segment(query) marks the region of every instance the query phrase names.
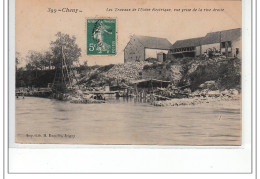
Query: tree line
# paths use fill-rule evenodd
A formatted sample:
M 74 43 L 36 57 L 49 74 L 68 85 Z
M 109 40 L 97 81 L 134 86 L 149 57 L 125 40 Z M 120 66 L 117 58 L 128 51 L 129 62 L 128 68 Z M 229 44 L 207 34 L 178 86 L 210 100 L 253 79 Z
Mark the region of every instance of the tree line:
M 34 51 L 29 51 L 26 57 L 26 61 L 27 61 L 25 68 L 25 70 L 47 70 L 58 68 L 61 64 L 61 60 L 64 56 L 68 67 L 73 65 L 73 63 L 78 62 L 79 58 L 81 55 L 81 50 L 76 43 L 76 38 L 77 37 L 66 34 L 59 32 L 54 36 L 56 36 L 56 40 L 50 42 L 50 46 L 49 50 L 44 52 Z M 21 58 L 19 52 L 17 52 L 16 55 L 16 65 L 18 65 Z
M 59 32 L 55 34 L 56 38 L 55 40 L 50 42 L 50 46 L 48 50 L 44 52 L 34 51 L 29 51 L 25 59 L 27 64 L 23 67 L 18 68 L 18 67 L 22 60 L 20 53 L 16 52 L 15 62 L 16 66 L 16 87 L 22 87 L 35 85 L 38 86 L 44 86 L 48 83 L 51 83 L 51 79 L 53 79 L 54 72 L 57 68 L 61 68 L 61 62 L 64 57 L 68 67 L 72 67 L 74 64 L 79 62 L 79 58 L 81 55 L 81 49 L 76 43 L 76 37 Z M 87 63 L 85 61 L 84 66 L 87 66 Z

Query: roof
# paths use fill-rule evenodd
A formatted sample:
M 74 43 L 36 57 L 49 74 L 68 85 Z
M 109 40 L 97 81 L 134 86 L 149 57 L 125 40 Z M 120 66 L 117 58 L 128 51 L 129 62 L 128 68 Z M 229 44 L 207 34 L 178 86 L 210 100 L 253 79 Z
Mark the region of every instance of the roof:
M 238 29 L 234 29 L 223 31 L 221 31 L 221 40 L 222 42 L 227 41 L 232 41 L 237 39 L 241 36 L 242 30 L 241 32 L 241 28 L 236 28 Z
M 172 46 L 171 49 L 186 47 L 191 47 L 200 46 L 201 40 L 205 37 L 200 37 L 196 38 L 192 38 L 190 39 L 180 40 L 176 41 Z
M 174 43 L 171 48 L 172 49 L 187 47 L 191 47 L 203 45 L 207 44 L 220 43 L 218 42 L 232 41 L 238 39 L 241 35 L 241 28 L 236 28 L 238 29 L 233 29 L 221 31 L 206 33 L 208 34 L 204 37 L 192 38 L 191 39 L 179 40 Z
M 219 43 L 220 42 L 231 41 L 237 39 L 241 36 L 241 28 L 236 28 L 238 29 L 223 30 L 225 31 L 212 32 L 208 33 L 202 40 L 201 43 L 202 45 L 207 44 Z
M 166 38 L 162 38 L 146 36 L 134 36 L 145 48 L 158 49 L 162 49 L 169 50 L 171 46 L 171 44 Z

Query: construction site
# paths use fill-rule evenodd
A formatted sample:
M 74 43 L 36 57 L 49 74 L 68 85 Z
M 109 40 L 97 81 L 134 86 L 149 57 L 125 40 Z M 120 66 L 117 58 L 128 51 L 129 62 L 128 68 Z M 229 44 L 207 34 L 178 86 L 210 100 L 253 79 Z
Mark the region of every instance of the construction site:
M 233 99 L 237 99 L 241 89 L 241 54 L 239 44 L 241 37 L 241 29 L 233 29 L 229 30 L 209 33 L 204 37 L 176 41 L 173 45 L 166 39 L 162 38 L 143 36 L 133 36 L 129 41 L 124 50 L 124 64 L 114 64 L 102 66 L 90 66 L 81 71 L 79 68 L 67 65 L 66 58 L 62 48 L 62 54 L 59 65 L 55 69 L 52 82 L 49 82 L 47 87 L 40 87 L 16 88 L 16 94 L 17 98 L 27 96 L 47 97 L 71 102 L 72 103 L 105 103 L 107 99 L 114 98 L 132 98 L 141 99 L 148 103 L 157 106 L 171 105 L 173 106 L 206 103 L 216 98 L 224 100 Z

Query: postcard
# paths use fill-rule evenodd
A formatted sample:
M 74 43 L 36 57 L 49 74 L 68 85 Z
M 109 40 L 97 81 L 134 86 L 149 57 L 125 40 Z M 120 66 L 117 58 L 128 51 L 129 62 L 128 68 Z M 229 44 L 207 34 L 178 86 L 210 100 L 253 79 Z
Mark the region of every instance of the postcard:
M 242 1 L 226 1 L 136 0 L 95 0 L 17 0 L 15 10 L 15 142 L 19 144 L 52 144 L 141 145 L 194 146 L 241 146 L 242 142 L 242 53 Z

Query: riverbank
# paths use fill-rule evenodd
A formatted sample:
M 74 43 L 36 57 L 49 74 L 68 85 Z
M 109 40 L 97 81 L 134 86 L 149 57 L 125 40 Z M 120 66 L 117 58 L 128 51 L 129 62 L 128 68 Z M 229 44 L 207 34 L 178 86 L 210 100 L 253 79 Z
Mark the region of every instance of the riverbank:
M 222 101 L 237 101 L 241 99 L 240 95 L 234 95 L 232 96 L 227 96 L 211 97 L 207 96 L 203 97 L 204 96 L 196 97 L 187 98 L 177 99 L 173 99 L 165 101 L 154 101 L 152 104 L 152 105 L 157 106 L 162 106 L 160 107 L 169 106 L 179 106 L 196 105 L 208 103 L 212 103 Z

